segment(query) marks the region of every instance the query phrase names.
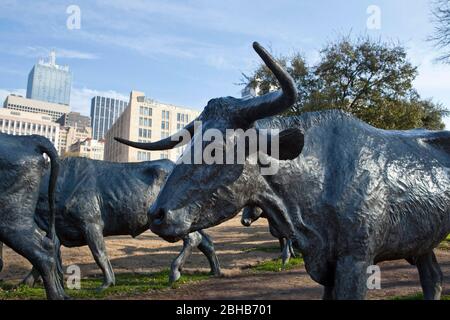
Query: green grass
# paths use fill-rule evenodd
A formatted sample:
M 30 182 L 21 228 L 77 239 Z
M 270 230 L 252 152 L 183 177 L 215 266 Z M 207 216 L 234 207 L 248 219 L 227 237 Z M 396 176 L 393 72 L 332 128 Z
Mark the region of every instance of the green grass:
M 448 235 L 446 239 L 439 245 L 439 249 L 446 250 L 450 250 L 450 235 Z
M 297 257 L 295 258 L 291 258 L 289 262 L 286 266 L 283 267 L 281 259 L 276 259 L 268 261 L 265 261 L 258 264 L 249 268 L 251 270 L 254 272 L 279 272 L 285 270 L 290 270 L 298 266 L 303 265 L 304 261 L 301 257 Z
M 423 294 L 421 293 L 415 293 L 417 294 L 413 294 L 404 296 L 395 296 L 389 299 L 394 300 L 401 300 L 405 301 L 416 300 L 423 300 Z M 442 295 L 441 300 L 445 300 L 450 301 L 450 295 Z
M 168 280 L 169 270 L 166 270 L 151 274 L 116 274 L 116 285 L 102 292 L 95 291 L 102 284 L 102 278 L 89 278 L 81 280 L 81 290 L 72 290 L 66 289 L 66 293 L 71 297 L 77 299 L 98 299 L 107 298 L 113 296 L 131 296 L 140 294 L 155 290 L 159 290 L 177 286 L 190 282 L 203 280 L 209 278 L 208 273 L 195 273 L 182 275 L 179 281 L 175 285 L 170 285 Z M 45 292 L 42 286 L 38 286 L 31 288 L 24 286 L 20 286 L 16 287 L 12 284 L 4 282 L 0 282 L 0 300 L 5 299 L 45 299 Z

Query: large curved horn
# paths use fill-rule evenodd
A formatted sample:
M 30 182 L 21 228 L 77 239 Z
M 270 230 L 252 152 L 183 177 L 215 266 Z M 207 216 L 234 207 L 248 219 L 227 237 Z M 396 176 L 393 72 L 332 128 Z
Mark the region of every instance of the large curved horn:
M 249 121 L 253 121 L 278 114 L 286 110 L 296 102 L 297 98 L 297 89 L 294 81 L 287 71 L 257 42 L 253 42 L 253 47 L 254 49 L 262 59 L 266 65 L 274 74 L 280 84 L 281 90 L 269 93 L 262 96 L 253 98 L 249 100 L 244 100 L 242 104 L 242 108 L 244 115 Z
M 179 147 L 187 143 L 179 133 L 177 133 L 178 139 L 174 138 L 174 135 L 161 140 L 155 142 L 145 143 L 134 142 L 117 137 L 113 138 L 120 143 L 139 149 L 154 151 L 161 150 L 167 150 L 172 149 L 177 146 Z M 186 126 L 181 130 L 187 130 L 192 138 L 194 131 L 194 120 Z

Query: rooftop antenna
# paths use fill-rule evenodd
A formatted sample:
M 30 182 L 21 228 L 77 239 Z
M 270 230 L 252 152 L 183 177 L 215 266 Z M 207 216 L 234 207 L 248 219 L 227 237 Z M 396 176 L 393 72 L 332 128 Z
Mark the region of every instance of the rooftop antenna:
M 49 63 L 53 66 L 56 65 L 56 54 L 55 50 L 51 50 L 50 55 L 50 59 Z

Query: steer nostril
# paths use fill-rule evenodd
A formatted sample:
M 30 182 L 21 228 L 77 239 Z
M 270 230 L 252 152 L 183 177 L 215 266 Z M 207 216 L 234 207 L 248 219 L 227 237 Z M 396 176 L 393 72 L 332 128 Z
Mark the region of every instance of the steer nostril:
M 164 219 L 166 215 L 166 210 L 162 208 L 159 208 L 150 216 L 153 223 L 160 224 Z

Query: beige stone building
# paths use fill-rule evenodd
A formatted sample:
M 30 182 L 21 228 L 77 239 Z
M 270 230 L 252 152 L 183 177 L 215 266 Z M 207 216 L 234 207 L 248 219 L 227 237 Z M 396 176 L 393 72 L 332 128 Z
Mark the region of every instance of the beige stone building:
M 49 139 L 54 145 L 57 150 L 59 150 L 59 144 L 60 124 L 53 122 L 51 116 L 39 114 L 2 108 L 0 110 L 0 132 L 13 135 L 32 135 L 34 134 L 43 136 Z
M 32 113 L 48 115 L 55 122 L 65 114 L 70 113 L 70 107 L 66 105 L 59 104 L 42 101 L 38 100 L 28 99 L 21 96 L 15 95 L 8 95 L 4 102 L 4 108 Z
M 78 141 L 70 146 L 68 155 L 75 157 L 83 157 L 96 160 L 103 160 L 104 156 L 104 140 L 95 140 L 91 138 L 86 138 L 88 139 Z
M 64 156 L 66 152 L 69 152 L 70 146 L 80 141 L 83 141 L 87 139 L 92 138 L 92 131 L 91 127 L 60 127 L 59 150 L 60 156 Z
M 104 160 L 116 162 L 135 162 L 155 160 L 166 158 L 175 161 L 181 153 L 180 148 L 166 151 L 144 151 L 128 147 L 117 142 L 112 138 L 117 137 L 121 137 L 132 141 L 145 142 L 157 141 L 167 137 L 175 133 L 197 117 L 200 113 L 199 111 L 158 102 L 146 97 L 144 93 L 133 90 L 130 94 L 130 100 L 128 106 L 107 133 L 105 137 L 105 153 Z

